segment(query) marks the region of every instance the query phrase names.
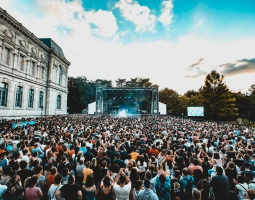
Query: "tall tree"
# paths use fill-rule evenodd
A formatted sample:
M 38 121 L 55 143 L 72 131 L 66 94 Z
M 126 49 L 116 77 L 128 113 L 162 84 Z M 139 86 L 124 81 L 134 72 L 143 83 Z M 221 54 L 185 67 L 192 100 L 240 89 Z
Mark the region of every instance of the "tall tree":
M 250 118 L 255 121 L 255 84 L 254 84 L 249 88 L 250 94 L 249 98 L 250 100 L 250 110 L 249 115 L 250 113 Z
M 219 120 L 231 120 L 237 117 L 237 110 L 235 103 L 236 100 L 224 82 L 224 76 L 219 74 L 214 70 L 209 74 L 207 75 L 205 80 L 205 84 L 201 89 L 202 95 L 204 100 L 205 116 L 210 119 Z
M 128 81 L 127 82 L 126 80 L 125 87 L 131 87 L 129 88 L 136 87 L 148 87 L 152 86 L 152 83 L 151 83 L 149 78 L 141 78 L 135 77 L 137 78 L 132 78 Z
M 126 83 L 126 79 L 122 79 L 118 78 L 115 82 L 116 83 L 116 87 L 120 87 L 118 88 L 124 87 Z
M 159 101 L 167 105 L 167 111 L 169 114 L 176 115 L 180 115 L 181 105 L 180 95 L 175 91 L 171 89 L 167 88 L 163 88 L 165 89 L 159 91 Z

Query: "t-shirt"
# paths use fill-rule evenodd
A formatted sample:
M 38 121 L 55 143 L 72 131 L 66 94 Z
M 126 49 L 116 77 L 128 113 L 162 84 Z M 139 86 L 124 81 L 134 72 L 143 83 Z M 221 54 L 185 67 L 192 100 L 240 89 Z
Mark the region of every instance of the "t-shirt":
M 35 187 L 31 187 L 33 188 L 28 187 L 27 189 L 26 187 L 25 194 L 26 199 L 33 200 L 39 200 L 43 195 L 40 189 L 41 188 Z
M 55 186 L 57 185 L 52 184 L 48 192 L 48 195 L 49 199 L 55 200 L 56 199 L 55 194 L 56 196 L 57 191 L 59 191 L 63 185 Z M 63 199 L 62 197 L 61 199 Z
M 0 200 L 2 200 L 3 195 L 7 189 L 7 186 L 5 185 L 0 185 Z
M 239 200 L 244 200 L 245 198 L 246 200 L 245 195 L 248 191 L 248 184 L 246 183 L 240 184 L 240 183 L 236 185 L 236 190 L 237 188 Z
M 62 186 L 60 190 L 61 191 L 61 195 L 64 199 L 65 197 L 65 200 L 73 200 L 78 199 L 78 191 L 80 191 L 80 186 L 76 184 L 70 185 L 71 184 L 67 184 L 63 186 Z
M 128 183 L 128 184 L 123 187 L 121 187 L 117 184 L 115 183 L 113 187 L 116 197 L 116 200 L 129 200 L 129 195 L 131 188 L 131 182 Z
M 84 168 L 82 174 L 83 172 L 83 183 L 86 183 L 87 176 L 92 174 L 93 172 L 93 170 L 89 168 Z

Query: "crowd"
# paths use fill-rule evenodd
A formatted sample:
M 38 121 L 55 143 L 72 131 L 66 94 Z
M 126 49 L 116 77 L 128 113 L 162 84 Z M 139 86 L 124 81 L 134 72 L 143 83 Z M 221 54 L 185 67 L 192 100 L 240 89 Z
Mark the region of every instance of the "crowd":
M 240 200 L 255 200 L 255 142 L 254 137 L 255 127 L 246 127 L 236 124 L 228 124 L 171 117 L 167 116 L 151 117 L 130 117 L 124 118 L 105 116 L 98 117 L 94 116 L 80 116 L 56 116 L 34 119 L 35 123 L 22 125 L 21 121 L 11 120 L 2 120 L 0 127 L 0 200 L 37 200 L 41 199 L 56 200 L 139 200 Z

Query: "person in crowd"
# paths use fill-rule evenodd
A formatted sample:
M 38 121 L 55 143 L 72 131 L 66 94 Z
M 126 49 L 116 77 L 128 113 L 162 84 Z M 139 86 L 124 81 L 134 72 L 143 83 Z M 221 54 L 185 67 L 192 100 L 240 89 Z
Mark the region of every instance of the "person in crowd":
M 210 183 L 211 186 L 214 194 L 215 196 L 215 200 L 222 200 L 227 199 L 228 194 L 230 185 L 229 184 L 229 178 L 228 180 L 227 176 L 223 175 L 223 170 L 221 166 L 216 166 L 216 174 L 212 179 Z
M 129 196 L 131 189 L 131 182 L 129 178 L 123 171 L 123 169 L 120 169 L 120 170 L 116 178 L 115 178 L 113 187 L 115 195 L 116 195 L 116 200 L 129 200 Z M 119 185 L 118 183 L 119 181 Z
M 56 200 L 61 200 L 61 196 L 62 197 L 66 200 L 72 200 L 76 199 L 78 200 L 82 200 L 82 192 L 79 185 L 75 184 L 75 177 L 72 175 L 70 175 L 68 179 L 68 184 L 63 185 L 55 194 Z
M 85 199 L 86 200 L 95 200 L 95 196 L 97 195 L 97 190 L 95 185 L 94 184 L 93 177 L 94 176 L 90 175 L 88 177 L 87 175 L 86 183 L 83 185 L 82 190 L 83 188 L 83 192 Z
M 39 199 L 43 197 L 43 194 L 40 188 L 38 187 L 36 187 L 36 185 L 38 181 L 38 176 L 35 175 L 31 177 L 29 181 L 29 188 L 28 186 L 25 190 L 25 197 L 26 199 L 37 200 L 41 200 Z
M 113 192 L 113 185 L 114 181 L 111 177 L 107 175 L 107 176 L 104 177 L 101 182 L 100 187 L 100 191 L 99 191 L 97 196 L 97 200 L 113 200 L 114 197 Z
M 141 200 L 159 200 L 158 196 L 151 190 L 150 185 L 150 181 L 146 179 L 144 181 L 144 190 L 140 190 L 140 192 L 138 194 L 138 199 Z
M 54 179 L 54 184 L 51 185 L 49 190 L 48 191 L 48 199 L 51 200 L 56 200 L 56 192 L 58 192 L 61 188 L 64 185 L 61 185 L 62 176 L 59 174 L 57 174 Z M 62 200 L 63 200 L 63 198 L 59 198 Z

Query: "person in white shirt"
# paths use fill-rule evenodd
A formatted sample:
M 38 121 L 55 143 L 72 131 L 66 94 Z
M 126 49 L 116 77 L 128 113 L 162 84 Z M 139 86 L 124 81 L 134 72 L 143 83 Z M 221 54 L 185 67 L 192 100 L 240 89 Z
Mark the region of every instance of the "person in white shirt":
M 239 200 L 244 200 L 246 199 L 246 195 L 248 191 L 248 184 L 244 181 L 244 177 L 242 176 L 238 176 L 238 184 L 236 184 L 236 189 L 238 192 L 238 196 Z
M 56 192 L 60 190 L 63 185 L 61 185 L 62 176 L 60 174 L 56 175 L 56 176 L 54 180 L 54 184 L 52 184 L 48 192 L 48 199 L 51 200 L 56 200 L 56 195 L 55 197 Z M 62 197 L 61 200 L 64 200 Z
M 129 200 L 129 196 L 131 189 L 131 182 L 130 180 L 123 171 L 123 169 L 120 169 L 120 171 L 115 179 L 114 185 L 113 188 L 116 196 L 116 200 Z M 117 184 L 118 180 L 120 183 L 120 185 Z
M 249 189 L 255 190 L 255 177 L 253 177 L 253 180 L 249 182 L 249 187 L 248 185 Z

